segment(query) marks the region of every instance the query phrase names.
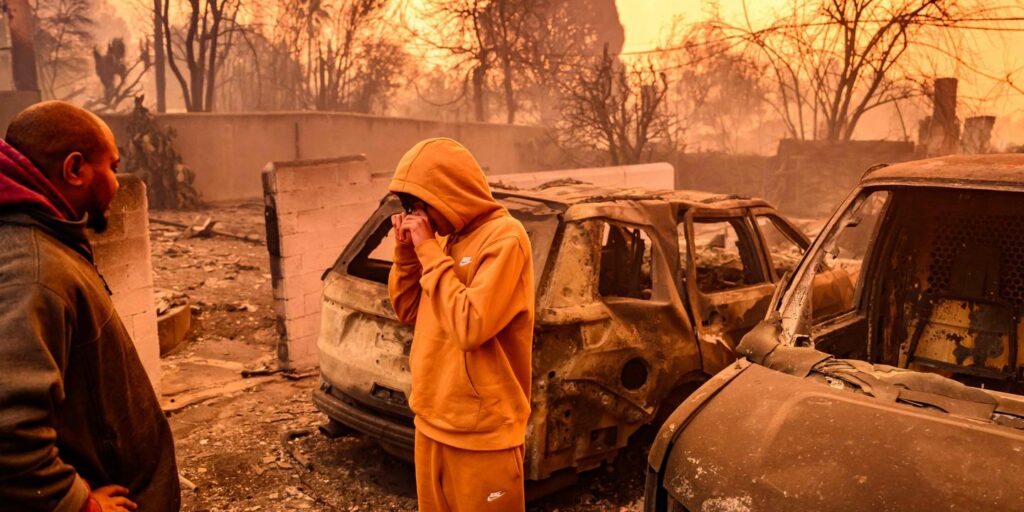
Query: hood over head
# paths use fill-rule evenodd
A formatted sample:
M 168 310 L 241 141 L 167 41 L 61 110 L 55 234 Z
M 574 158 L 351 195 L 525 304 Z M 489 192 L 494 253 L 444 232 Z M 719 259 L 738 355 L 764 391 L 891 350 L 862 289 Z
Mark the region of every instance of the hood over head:
M 503 208 L 493 197 L 482 170 L 468 149 L 452 139 L 444 138 L 432 138 L 418 143 L 401 158 L 389 187 L 390 192 L 408 193 L 419 198 L 441 213 L 453 226 L 457 233 L 475 219 Z
M 0 209 L 8 209 L 15 207 L 20 209 L 35 210 L 64 221 L 77 220 L 77 214 L 59 191 L 30 160 L 4 141 L 0 139 Z

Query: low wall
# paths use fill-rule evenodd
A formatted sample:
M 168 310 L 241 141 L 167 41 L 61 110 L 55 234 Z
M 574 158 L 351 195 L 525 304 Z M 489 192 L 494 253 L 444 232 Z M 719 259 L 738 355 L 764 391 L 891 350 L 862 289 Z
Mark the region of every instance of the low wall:
M 321 276 L 334 263 L 386 193 L 391 173 L 371 173 L 367 159 L 361 155 L 329 159 L 268 163 L 263 172 L 264 199 L 267 210 L 267 241 L 271 264 L 275 311 L 280 339 L 278 357 L 284 367 L 314 367 L 317 359 L 316 343 L 320 328 L 320 308 L 322 297 Z M 674 189 L 675 172 L 671 164 L 659 164 L 508 174 L 498 176 L 490 175 L 491 180 L 527 189 L 546 182 L 569 177 L 594 184 L 625 187 L 644 187 L 654 189 Z
M 734 155 L 715 153 L 698 153 L 677 155 L 673 161 L 676 171 L 676 187 L 683 189 L 694 189 L 722 193 L 762 197 L 787 214 L 802 217 L 819 218 L 829 215 L 859 182 L 860 178 L 868 168 L 876 164 L 902 162 L 916 158 L 914 143 L 895 141 L 858 141 L 840 142 L 781 140 L 776 156 Z
M 764 181 L 766 173 L 775 161 L 774 157 L 755 155 L 735 155 L 719 153 L 691 153 L 678 155 L 673 161 L 676 173 L 676 186 L 681 189 L 701 190 L 710 192 L 761 197 L 765 196 Z
M 280 339 L 278 357 L 283 366 L 304 367 L 316 365 L 316 342 L 320 328 L 321 276 L 334 263 L 356 231 L 375 209 L 381 196 L 380 183 L 373 183 L 367 160 L 362 155 L 330 159 L 271 163 L 266 166 L 263 177 L 267 215 L 267 241 L 270 258 L 274 305 Z
M 875 164 L 903 162 L 917 158 L 914 144 L 910 142 L 890 141 L 856 141 L 840 142 L 787 140 L 780 141 L 775 161 L 766 174 L 763 195 L 782 211 L 799 217 L 818 218 L 830 215 L 859 182 L 866 170 Z
M 661 189 L 672 190 L 676 189 L 676 176 L 672 165 L 667 163 L 653 163 L 612 167 L 594 168 L 585 168 L 549 171 L 519 173 L 495 176 L 491 176 L 491 182 L 502 184 L 524 189 L 532 188 L 551 181 L 571 178 L 595 185 L 622 187 L 637 187 L 657 190 Z
M 112 299 L 117 312 L 132 338 L 144 366 L 155 389 L 160 385 L 160 367 L 159 344 L 155 306 L 146 189 L 140 179 L 131 175 L 119 175 L 120 187 L 112 205 L 108 230 L 102 234 L 89 233 L 97 266 L 112 292 Z
M 453 123 L 341 113 L 303 112 L 299 113 L 187 114 L 159 114 L 157 124 L 174 129 L 177 134 L 175 146 L 182 156 L 183 162 L 196 172 L 195 186 L 205 201 L 257 199 L 263 196 L 259 172 L 268 161 L 288 161 L 334 157 L 340 154 L 364 154 L 370 167 L 376 170 L 392 170 L 404 153 L 422 139 L 445 136 L 458 140 L 471 150 L 490 175 L 552 168 L 559 154 L 542 129 L 533 127 L 478 123 Z M 104 115 L 118 141 L 125 142 L 128 115 Z

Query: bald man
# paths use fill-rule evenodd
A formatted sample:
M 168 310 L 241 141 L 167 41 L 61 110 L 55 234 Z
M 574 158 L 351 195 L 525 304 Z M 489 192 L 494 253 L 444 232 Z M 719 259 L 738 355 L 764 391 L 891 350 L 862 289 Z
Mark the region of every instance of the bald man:
M 0 140 L 0 509 L 7 511 L 171 511 L 180 509 L 180 493 L 171 432 L 131 340 L 111 302 L 110 293 L 95 267 L 86 229 L 105 231 L 110 205 L 118 186 L 116 171 L 118 153 L 112 133 L 103 121 L 85 110 L 63 102 L 43 102 L 18 114 L 7 129 L 6 142 Z

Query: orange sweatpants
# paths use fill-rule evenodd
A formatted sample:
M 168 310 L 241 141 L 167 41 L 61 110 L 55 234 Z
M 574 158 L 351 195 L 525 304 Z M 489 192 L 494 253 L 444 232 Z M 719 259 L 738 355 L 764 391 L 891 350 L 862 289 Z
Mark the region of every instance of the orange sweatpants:
M 417 430 L 415 436 L 415 447 L 414 452 L 418 508 L 420 512 L 472 512 L 479 511 L 522 512 L 525 508 L 525 499 L 523 473 L 523 446 L 497 451 L 476 451 L 460 449 L 437 442 L 422 434 Z

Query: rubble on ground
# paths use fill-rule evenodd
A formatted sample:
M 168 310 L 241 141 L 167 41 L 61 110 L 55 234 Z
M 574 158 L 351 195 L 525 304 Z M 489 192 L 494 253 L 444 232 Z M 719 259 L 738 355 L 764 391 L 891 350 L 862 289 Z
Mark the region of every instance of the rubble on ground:
M 329 439 L 316 430 L 326 418 L 315 410 L 309 395 L 319 382 L 315 373 L 284 374 L 277 366 L 275 353 L 277 337 L 273 312 L 268 257 L 264 247 L 231 237 L 181 237 L 182 228 L 153 223 L 151 229 L 155 286 L 164 291 L 158 294 L 158 308 L 164 312 L 188 303 L 194 323 L 182 346 L 162 360 L 161 400 L 167 410 L 176 442 L 179 469 L 183 479 L 183 511 L 415 511 L 415 481 L 412 467 L 386 454 L 375 441 L 358 434 Z M 528 510 L 568 512 L 599 510 L 630 512 L 642 510 L 644 447 L 627 449 L 613 468 L 582 476 L 578 484 L 530 506 Z M 255 236 L 263 226 L 262 204 L 220 206 L 199 215 L 220 219 L 224 230 Z M 153 215 L 187 225 L 196 216 L 194 212 L 158 211 Z

